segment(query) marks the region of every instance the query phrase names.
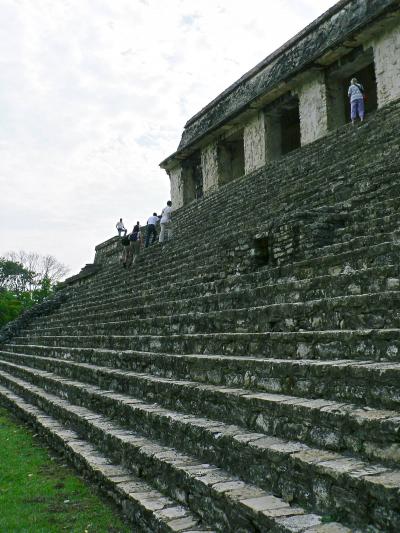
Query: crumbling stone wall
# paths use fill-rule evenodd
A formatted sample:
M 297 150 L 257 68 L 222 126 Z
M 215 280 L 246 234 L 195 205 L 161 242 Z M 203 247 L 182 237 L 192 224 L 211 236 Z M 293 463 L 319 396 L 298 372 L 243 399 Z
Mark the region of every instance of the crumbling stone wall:
M 122 252 L 121 240 L 117 235 L 100 244 L 95 247 L 95 254 L 94 265 L 104 265 L 117 262 L 119 254 Z

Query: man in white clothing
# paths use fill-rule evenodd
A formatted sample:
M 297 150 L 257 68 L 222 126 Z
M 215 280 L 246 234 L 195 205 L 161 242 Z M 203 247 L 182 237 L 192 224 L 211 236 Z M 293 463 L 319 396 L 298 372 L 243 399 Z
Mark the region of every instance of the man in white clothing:
M 123 232 L 125 237 L 127 233 L 127 231 L 123 223 L 122 218 L 120 218 L 119 222 L 117 222 L 116 226 L 118 233 L 118 234 L 120 237 Z
M 172 227 L 171 223 L 172 207 L 172 202 L 168 201 L 166 207 L 162 211 L 160 223 L 161 225 L 161 229 L 159 237 L 159 241 L 162 245 L 166 241 L 170 240 L 172 237 Z
M 147 221 L 147 225 L 146 238 L 145 245 L 146 249 L 151 243 L 153 245 L 157 238 L 157 232 L 156 227 L 160 220 L 160 219 L 157 215 L 157 213 L 153 213 L 153 214 Z M 150 239 L 152 236 L 152 242 L 150 243 Z

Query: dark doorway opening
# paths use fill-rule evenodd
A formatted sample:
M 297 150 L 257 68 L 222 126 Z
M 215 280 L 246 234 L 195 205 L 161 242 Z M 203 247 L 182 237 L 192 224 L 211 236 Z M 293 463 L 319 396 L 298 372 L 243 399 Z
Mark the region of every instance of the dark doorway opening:
M 289 104 L 282 109 L 281 116 L 281 151 L 282 155 L 290 152 L 300 147 L 301 143 L 300 120 L 298 99 L 296 98 Z
M 328 115 L 328 121 L 329 129 L 334 129 L 350 122 L 350 104 L 347 93 L 352 78 L 356 77 L 363 86 L 365 91 L 365 110 L 367 115 L 377 109 L 377 90 L 375 68 L 372 49 L 365 50 L 359 49 L 355 49 L 349 54 L 330 67 L 327 73 Z
M 264 234 L 256 237 L 254 239 L 253 255 L 255 262 L 257 266 L 263 266 L 269 264 L 270 253 L 269 246 L 270 248 L 268 236 Z
M 244 147 L 243 130 L 240 130 L 227 138 L 219 144 L 219 167 L 221 184 L 227 183 L 245 174 L 244 157 Z
M 189 203 L 195 199 L 200 199 L 203 195 L 203 176 L 201 162 L 201 157 L 200 152 L 195 152 L 194 154 L 184 161 L 183 165 L 184 173 L 184 204 Z
M 365 112 L 368 114 L 377 109 L 377 91 L 376 78 L 374 64 L 371 63 L 353 74 L 350 78 L 344 81 L 345 106 L 346 110 L 345 115 L 347 123 L 351 120 L 350 111 L 350 106 L 347 94 L 348 88 L 351 82 L 351 78 L 355 77 L 364 87 L 364 91 Z

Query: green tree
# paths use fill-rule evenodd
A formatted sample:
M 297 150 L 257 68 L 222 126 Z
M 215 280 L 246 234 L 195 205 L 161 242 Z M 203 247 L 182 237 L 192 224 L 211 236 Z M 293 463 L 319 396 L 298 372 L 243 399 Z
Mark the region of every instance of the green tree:
M 9 291 L 5 290 L 0 290 L 0 327 L 4 325 L 8 322 L 15 319 L 20 314 L 24 307 L 23 302 L 16 295 Z
M 17 317 L 21 312 L 30 307 L 41 302 L 46 298 L 52 294 L 57 283 L 66 273 L 68 269 L 51 256 L 41 256 L 35 253 L 18 252 L 18 253 L 11 252 L 5 257 L 0 257 L 0 327 Z
M 54 257 L 50 255 L 43 256 L 35 252 L 28 252 L 21 250 L 17 252 L 9 252 L 5 255 L 5 259 L 19 264 L 28 271 L 32 273 L 32 277 L 30 281 L 29 290 L 40 289 L 43 287 L 43 283 L 46 284 L 46 279 L 53 286 L 64 278 L 68 272 L 68 267 L 61 263 Z
M 12 292 L 10 293 L 19 294 L 28 290 L 32 283 L 35 275 L 33 272 L 23 267 L 21 263 L 10 260 L 4 258 L 0 258 L 0 290 L 6 290 Z

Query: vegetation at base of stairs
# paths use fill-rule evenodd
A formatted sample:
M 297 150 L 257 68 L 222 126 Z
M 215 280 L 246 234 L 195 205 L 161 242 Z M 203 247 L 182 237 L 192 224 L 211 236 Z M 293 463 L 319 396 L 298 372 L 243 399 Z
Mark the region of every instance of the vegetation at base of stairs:
M 34 317 L 45 315 L 50 313 L 59 308 L 61 304 L 67 300 L 69 294 L 67 289 L 53 292 L 46 298 L 32 307 L 22 308 L 21 312 L 14 320 L 7 322 L 5 326 L 0 329 L 0 345 L 5 342 L 7 342 L 29 323 Z M 1 300 L 1 291 L 0 293 L 0 302 Z
M 53 296 L 61 277 L 65 276 L 67 268 L 51 256 L 41 256 L 35 253 L 21 252 L 16 253 L 11 252 L 4 257 L 0 257 L 0 328 L 11 321 L 14 320 L 26 310 L 36 305 L 41 303 L 48 298 Z
M 36 441 L 35 435 L 13 419 L 5 409 L 0 408 L 0 510 L 0 531 L 6 533 L 59 533 L 63 531 L 81 533 L 126 533 L 133 530 L 116 513 L 109 503 L 103 500 L 66 465 L 58 458 L 53 456 Z

